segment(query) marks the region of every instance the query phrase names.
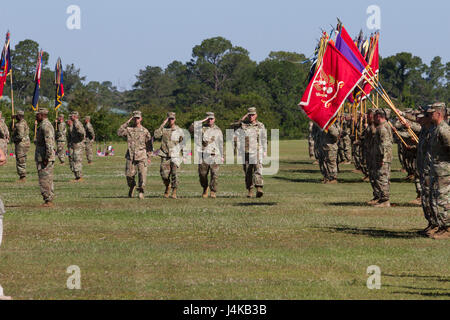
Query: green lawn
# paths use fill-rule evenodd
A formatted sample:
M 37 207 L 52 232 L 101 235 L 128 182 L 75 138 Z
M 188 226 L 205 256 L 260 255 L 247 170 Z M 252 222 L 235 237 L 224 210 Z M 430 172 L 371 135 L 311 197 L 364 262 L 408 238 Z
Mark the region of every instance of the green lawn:
M 281 160 L 279 174 L 265 178 L 265 196 L 261 199 L 247 199 L 241 166 L 221 166 L 218 200 L 202 199 L 195 165 L 183 165 L 181 171 L 180 200 L 162 199 L 164 188 L 159 175 L 159 162 L 156 157 L 149 170 L 146 200 L 128 199 L 124 168 L 124 144 L 116 144 L 116 157 L 96 158 L 93 166 L 85 166 L 85 182 L 81 184 L 68 183 L 73 177 L 68 166 L 56 166 L 55 187 L 57 196 L 55 209 L 42 209 L 33 156 L 29 156 L 29 179 L 25 185 L 18 184 L 13 160 L 1 169 L 0 195 L 6 206 L 4 240 L 0 253 L 0 282 L 6 293 L 16 299 L 448 299 L 450 295 L 450 242 L 421 238 L 416 232 L 426 226 L 421 208 L 407 204 L 415 198 L 414 184 L 403 182 L 405 174 L 400 172 L 398 160 L 393 167 L 392 201 L 394 208 L 378 209 L 366 206 L 365 202 L 371 199 L 370 184 L 362 182 L 360 175 L 351 172 L 353 166 L 342 166 L 338 185 L 322 185 L 320 173 L 307 157 L 307 141 L 281 141 Z M 66 289 L 66 267 L 77 264 L 81 269 L 82 290 Z M 380 266 L 382 273 L 382 289 L 368 290 L 366 268 L 371 265 Z

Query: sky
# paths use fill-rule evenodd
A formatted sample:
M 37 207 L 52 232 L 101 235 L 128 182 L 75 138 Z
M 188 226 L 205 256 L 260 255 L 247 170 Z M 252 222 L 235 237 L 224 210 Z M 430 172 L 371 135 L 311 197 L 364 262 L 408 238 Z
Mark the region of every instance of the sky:
M 2 4 L 0 14 L 0 36 L 11 30 L 12 46 L 25 39 L 31 39 L 38 42 L 42 48 L 50 54 L 49 63 L 52 67 L 60 56 L 64 65 L 74 63 L 89 81 L 110 81 L 121 90 L 130 89 L 139 70 L 149 65 L 164 68 L 174 60 L 185 62 L 191 60 L 192 48 L 206 38 L 221 36 L 248 50 L 252 59 L 256 61 L 263 61 L 271 51 L 294 51 L 311 56 L 323 27 L 329 33 L 339 17 L 351 35 L 355 35 L 362 29 L 366 35 L 371 33 L 366 24 L 371 15 L 366 13 L 369 5 L 377 5 L 380 9 L 381 25 L 380 53 L 383 57 L 406 51 L 422 58 L 428 64 L 434 56 L 442 56 L 444 63 L 450 61 L 450 0 L 398 0 L 394 1 L 376 0 L 323 0 L 319 1 L 287 0 L 189 0 L 144 0 L 52 0 L 48 1 L 16 0 Z M 70 15 L 66 11 L 71 4 L 80 7 L 80 29 L 71 30 L 66 26 Z

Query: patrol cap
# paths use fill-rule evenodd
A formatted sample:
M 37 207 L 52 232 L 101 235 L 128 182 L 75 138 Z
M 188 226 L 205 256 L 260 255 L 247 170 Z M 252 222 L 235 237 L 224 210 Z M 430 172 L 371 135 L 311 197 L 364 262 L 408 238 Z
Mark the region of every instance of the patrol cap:
M 91 117 L 89 116 L 85 116 L 85 118 L 83 119 L 87 120 L 91 120 Z
M 415 117 L 418 119 L 421 119 L 426 117 L 427 116 L 423 113 L 419 114 Z
M 37 112 L 35 113 L 39 114 L 48 115 L 49 112 L 47 108 L 39 108 Z
M 384 117 L 386 117 L 386 114 L 384 109 L 377 109 L 375 113 L 375 115 L 380 115 Z
M 167 118 L 168 118 L 171 119 L 169 118 L 175 119 L 176 117 L 176 113 L 174 112 L 168 112 L 167 114 Z
M 65 117 L 64 114 L 60 114 L 59 113 L 58 118 L 64 118 Z
M 410 113 L 413 113 L 413 109 L 412 108 L 408 108 L 403 111 L 407 114 Z
M 250 108 L 248 108 L 248 114 L 251 115 L 256 115 L 257 113 L 257 112 L 256 108 L 252 107 Z
M 436 111 L 440 111 L 444 112 L 448 111 L 446 109 L 445 103 L 443 102 L 439 102 L 435 103 L 430 107 Z
M 72 111 L 70 114 L 70 116 L 75 116 L 79 117 L 79 113 L 76 111 Z
M 370 109 L 369 108 L 367 112 L 368 114 L 371 113 L 377 113 L 375 112 L 379 109 L 371 108 Z
M 132 116 L 133 114 L 133 118 L 142 118 L 142 114 L 141 111 L 133 111 Z
M 24 116 L 24 111 L 20 110 L 18 111 L 17 111 L 16 115 L 20 116 Z
M 215 116 L 213 112 L 208 112 L 206 113 L 207 119 L 215 119 Z

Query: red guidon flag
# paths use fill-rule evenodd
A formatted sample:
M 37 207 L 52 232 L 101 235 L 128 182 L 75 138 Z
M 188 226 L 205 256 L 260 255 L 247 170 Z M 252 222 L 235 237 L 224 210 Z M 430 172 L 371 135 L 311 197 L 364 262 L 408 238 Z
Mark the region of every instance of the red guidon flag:
M 321 64 L 307 88 L 299 105 L 308 117 L 324 130 L 327 130 L 332 123 L 347 98 L 354 90 L 356 86 L 362 77 L 361 72 L 356 69 L 336 48 L 332 43 L 328 43 L 323 59 Z

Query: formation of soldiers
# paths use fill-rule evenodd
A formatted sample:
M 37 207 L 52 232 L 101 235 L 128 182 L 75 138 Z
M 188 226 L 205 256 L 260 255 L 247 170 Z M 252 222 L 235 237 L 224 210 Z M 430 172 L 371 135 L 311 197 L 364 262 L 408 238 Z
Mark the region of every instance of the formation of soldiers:
M 366 203 L 375 207 L 390 207 L 390 179 L 393 143 L 398 143 L 398 156 L 403 169 L 407 174 L 407 179 L 415 183 L 417 198 L 410 202 L 422 206 L 428 225 L 422 233 L 427 236 L 437 239 L 450 238 L 450 128 L 448 124 L 450 111 L 443 103 L 436 103 L 418 110 L 408 109 L 401 114 L 405 120 L 391 119 L 389 110 L 381 109 L 370 109 L 364 114 L 357 113 L 355 117 L 348 115 L 343 115 L 329 128 L 328 132 L 323 132 L 314 124 L 310 123 L 309 148 L 310 157 L 317 160 L 325 183 L 337 183 L 338 164 L 347 163 L 349 149 L 352 154 L 351 159 L 357 171 L 364 174 L 364 180 L 370 182 L 373 190 L 373 199 Z M 419 140 L 417 145 L 409 130 L 418 136 Z

